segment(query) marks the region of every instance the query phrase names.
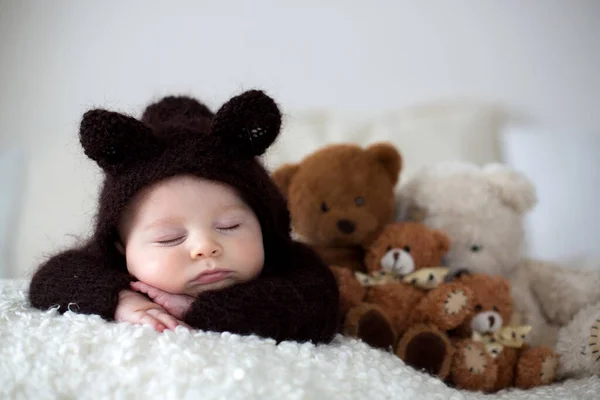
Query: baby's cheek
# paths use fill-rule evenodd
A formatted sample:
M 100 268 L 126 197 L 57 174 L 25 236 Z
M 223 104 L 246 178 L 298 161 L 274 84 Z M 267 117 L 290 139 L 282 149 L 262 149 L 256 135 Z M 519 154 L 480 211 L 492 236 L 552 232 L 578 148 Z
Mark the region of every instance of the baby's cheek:
M 252 238 L 252 240 L 243 241 L 238 248 L 237 256 L 239 260 L 239 264 L 243 269 L 241 273 L 249 279 L 256 277 L 261 271 L 264 264 L 264 252 L 261 238 Z
M 157 288 L 163 290 L 173 293 L 179 291 L 179 276 L 176 272 L 176 268 L 177 262 L 171 254 L 167 252 L 159 252 L 150 250 L 140 254 L 132 260 L 133 268 L 137 272 L 132 274 L 139 280 Z

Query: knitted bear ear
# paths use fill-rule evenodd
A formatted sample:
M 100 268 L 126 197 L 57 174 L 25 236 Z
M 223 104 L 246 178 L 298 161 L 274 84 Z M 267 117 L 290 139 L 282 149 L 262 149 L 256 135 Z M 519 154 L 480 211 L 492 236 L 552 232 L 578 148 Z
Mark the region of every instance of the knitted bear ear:
M 280 131 L 281 121 L 281 114 L 274 100 L 261 91 L 251 90 L 232 98 L 219 109 L 213 121 L 211 135 L 218 139 L 222 146 L 227 147 L 236 154 L 248 157 L 259 156 L 263 154 L 270 145 L 274 142 Z
M 140 160 L 148 159 L 160 152 L 160 145 L 158 140 L 146 125 L 134 118 L 118 113 L 100 109 L 96 109 L 85 112 L 80 125 L 80 142 L 86 155 L 93 160 L 104 170 L 112 174 L 119 172 L 121 168 L 131 165 Z

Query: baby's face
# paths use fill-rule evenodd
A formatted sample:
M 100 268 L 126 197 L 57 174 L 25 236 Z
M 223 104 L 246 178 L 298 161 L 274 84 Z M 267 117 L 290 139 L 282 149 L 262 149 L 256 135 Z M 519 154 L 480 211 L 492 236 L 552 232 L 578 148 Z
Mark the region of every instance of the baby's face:
M 125 216 L 119 229 L 124 243 L 128 271 L 139 280 L 147 284 L 171 293 L 196 296 L 203 291 L 220 289 L 256 278 L 261 272 L 264 262 L 264 253 L 260 223 L 254 213 L 242 200 L 233 189 L 226 185 L 189 176 L 166 179 L 133 199 L 131 210 Z

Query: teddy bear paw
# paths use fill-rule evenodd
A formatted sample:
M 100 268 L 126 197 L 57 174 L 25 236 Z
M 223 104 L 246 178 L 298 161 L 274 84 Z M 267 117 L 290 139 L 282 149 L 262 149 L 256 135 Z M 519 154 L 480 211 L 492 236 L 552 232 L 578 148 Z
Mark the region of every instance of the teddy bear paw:
M 600 317 L 592 324 L 588 341 L 588 345 L 592 356 L 596 362 L 600 362 Z
M 357 336 L 366 343 L 375 348 L 388 349 L 392 348 L 396 340 L 396 335 L 388 318 L 383 314 L 377 310 L 373 309 L 366 312 L 359 320 L 357 330 Z
M 444 310 L 446 314 L 451 315 L 456 315 L 460 313 L 466 309 L 468 304 L 468 298 L 465 292 L 461 290 L 457 289 L 449 293 L 444 303 Z
M 417 324 L 410 328 L 403 336 L 397 346 L 396 353 L 406 364 L 411 366 L 418 370 L 424 371 L 441 379 L 445 379 L 449 373 L 454 350 L 446 334 L 438 329 L 437 327 L 423 324 Z
M 484 351 L 480 348 L 478 348 L 472 345 L 469 345 L 464 348 L 463 353 L 464 361 L 465 365 L 470 373 L 479 375 L 484 373 L 486 369 L 487 365 L 487 360 Z
M 558 366 L 559 365 L 558 358 L 554 355 L 546 357 L 542 362 L 540 373 L 540 382 L 545 385 L 552 383 L 555 379 L 557 374 Z

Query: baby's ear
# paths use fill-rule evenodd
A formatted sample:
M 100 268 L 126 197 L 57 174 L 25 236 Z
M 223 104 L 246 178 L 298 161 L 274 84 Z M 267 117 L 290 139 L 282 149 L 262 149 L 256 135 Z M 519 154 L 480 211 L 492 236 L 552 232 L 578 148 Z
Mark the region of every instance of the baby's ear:
M 284 197 L 288 197 L 289 188 L 294 177 L 300 168 L 300 164 L 284 164 L 272 173 L 272 178 L 277 186 Z
M 366 149 L 367 153 L 384 167 L 394 185 L 397 183 L 402 166 L 402 158 L 398 150 L 390 143 L 377 143 L 370 146 Z
M 248 157 L 261 156 L 275 140 L 280 132 L 281 122 L 281 114 L 274 100 L 261 91 L 251 90 L 232 98 L 219 109 L 213 121 L 211 134 L 218 139 L 222 146 L 228 147 L 232 153 Z
M 526 212 L 532 209 L 538 201 L 536 191 L 532 182 L 523 175 L 515 170 L 501 164 L 489 164 L 484 167 L 483 171 L 486 176 L 488 181 L 494 189 L 503 202 L 512 208 L 517 212 L 521 214 Z
M 150 129 L 137 119 L 118 113 L 100 109 L 94 109 L 85 113 L 80 124 L 80 142 L 86 155 L 93 160 L 105 171 L 112 174 L 118 173 L 121 168 L 129 166 L 140 160 L 148 159 L 158 154 L 161 150 L 161 145 Z

